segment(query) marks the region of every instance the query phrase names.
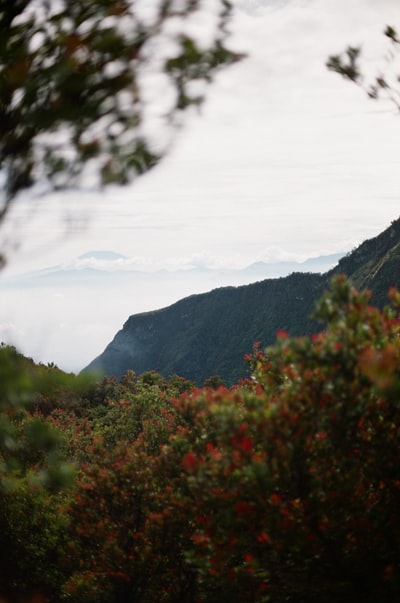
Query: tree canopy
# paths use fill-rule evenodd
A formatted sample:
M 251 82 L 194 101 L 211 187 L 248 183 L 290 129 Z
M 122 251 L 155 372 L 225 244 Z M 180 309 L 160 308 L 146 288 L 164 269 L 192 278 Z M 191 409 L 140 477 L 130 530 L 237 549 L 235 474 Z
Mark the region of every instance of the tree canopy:
M 168 144 L 149 135 L 147 124 L 152 117 L 165 126 L 176 126 L 183 110 L 204 100 L 204 86 L 220 67 L 240 58 L 226 47 L 227 29 L 231 8 L 229 0 L 99 0 L 17 0 L 3 3 L 0 12 L 0 177 L 2 188 L 0 203 L 0 219 L 4 217 L 10 203 L 18 192 L 37 183 L 56 189 L 81 185 L 84 180 L 94 185 L 125 183 L 154 166 L 166 150 Z

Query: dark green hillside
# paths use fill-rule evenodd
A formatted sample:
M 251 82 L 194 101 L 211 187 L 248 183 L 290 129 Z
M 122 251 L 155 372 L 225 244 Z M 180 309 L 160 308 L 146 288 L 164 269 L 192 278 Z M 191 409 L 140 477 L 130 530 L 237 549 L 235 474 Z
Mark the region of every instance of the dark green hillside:
M 387 302 L 387 291 L 392 286 L 400 287 L 400 219 L 396 219 L 389 228 L 377 236 L 364 242 L 350 254 L 340 260 L 337 267 L 330 271 L 328 275 L 344 273 L 350 276 L 355 286 L 360 289 L 370 289 L 372 293 L 372 303 L 381 306 Z
M 217 289 L 209 293 L 188 297 L 167 308 L 158 311 L 131 316 L 102 355 L 87 368 L 98 369 L 105 373 L 120 376 L 130 368 L 138 372 L 154 369 L 164 375 L 177 374 L 190 378 L 200 384 L 210 375 L 218 374 L 231 383 L 246 373 L 244 355 L 252 350 L 253 343 L 258 339 L 264 344 L 273 341 L 277 330 L 285 330 L 295 334 L 302 334 L 316 328 L 307 318 L 311 312 L 315 299 L 322 293 L 321 276 L 313 274 L 293 274 L 286 278 L 270 279 L 250 285 L 235 288 L 231 287 Z
M 381 306 L 385 303 L 388 289 L 392 286 L 400 287 L 400 218 L 378 236 L 361 244 L 358 248 L 340 261 L 337 267 L 325 274 L 294 273 L 285 278 L 269 279 L 245 286 L 220 288 L 205 294 L 191 296 L 161 310 L 131 316 L 102 354 L 84 370 L 97 370 L 104 374 L 120 376 L 130 369 L 138 373 L 153 369 L 165 376 L 179 374 L 200 384 L 211 375 L 218 374 L 230 384 L 248 373 L 243 356 L 251 351 L 255 341 L 260 341 L 264 347 L 275 340 L 277 331 L 283 330 L 293 335 L 310 334 L 323 326 L 310 319 L 316 301 L 334 274 L 343 273 L 348 275 L 357 287 L 373 289 L 373 302 Z

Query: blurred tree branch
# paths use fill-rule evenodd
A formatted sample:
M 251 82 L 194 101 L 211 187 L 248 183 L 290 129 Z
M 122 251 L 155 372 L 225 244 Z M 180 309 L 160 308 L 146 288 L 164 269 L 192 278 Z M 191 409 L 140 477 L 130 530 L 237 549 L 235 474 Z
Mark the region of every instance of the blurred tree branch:
M 361 48 L 350 46 L 340 55 L 334 55 L 330 56 L 326 64 L 328 69 L 337 73 L 346 79 L 351 81 L 363 89 L 370 98 L 375 99 L 385 98 L 395 105 L 397 111 L 400 111 L 400 72 L 391 72 L 399 55 L 400 47 L 400 38 L 396 30 L 391 26 L 387 26 L 383 34 L 390 40 L 390 47 L 388 52 L 385 57 L 385 65 L 384 69 L 374 76 L 372 83 L 368 83 L 362 69 L 360 62 L 362 55 Z
M 225 46 L 229 35 L 227 27 L 231 13 L 231 3 L 227 0 L 215 0 L 214 8 L 200 0 L 161 0 L 154 2 L 143 0 L 16 0 L 12 3 L 2 0 L 0 4 L 0 179 L 2 187 L 0 202 L 0 223 L 4 218 L 17 193 L 36 184 L 43 184 L 45 191 L 77 186 L 88 180 L 97 187 L 112 183 L 126 184 L 155 165 L 167 150 L 168 145 L 157 145 L 146 133 L 149 102 L 159 103 L 158 117 L 167 127 L 176 128 L 179 124 L 179 115 L 190 106 L 202 104 L 204 93 L 193 92 L 195 85 L 209 83 L 219 69 L 242 58 Z M 194 25 L 207 16 L 210 22 L 207 41 L 196 39 Z M 145 79 L 158 76 L 160 90 L 150 102 Z

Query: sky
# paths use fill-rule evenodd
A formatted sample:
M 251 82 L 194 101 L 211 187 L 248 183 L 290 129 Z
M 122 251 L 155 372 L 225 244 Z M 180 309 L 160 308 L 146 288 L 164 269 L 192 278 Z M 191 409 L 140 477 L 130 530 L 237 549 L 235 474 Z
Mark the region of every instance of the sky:
M 103 194 L 87 191 L 59 193 L 35 200 L 26 194 L 15 204 L 7 223 L 0 230 L 0 249 L 6 249 L 9 263 L 0 276 L 0 339 L 10 341 L 37 360 L 56 363 L 63 369 L 77 371 L 101 352 L 130 314 L 160 308 L 186 295 L 227 283 L 219 279 L 224 269 L 237 270 L 258 261 L 271 262 L 282 260 L 303 261 L 307 258 L 347 251 L 386 228 L 400 213 L 400 118 L 391 102 L 375 102 L 367 98 L 364 92 L 325 68 L 327 58 L 344 50 L 348 44 L 362 45 L 365 71 L 371 74 L 386 66 L 384 58 L 390 46 L 382 33 L 386 25 L 399 23 L 400 7 L 396 0 L 235 0 L 230 46 L 249 55 L 246 59 L 220 73 L 209 89 L 202 111 L 190 113 L 171 150 L 159 166 L 127 188 L 111 187 Z M 6 279 L 55 266 L 77 270 L 89 265 L 104 270 L 144 271 L 154 274 L 145 283 L 102 280 L 102 284 L 80 283 L 74 290 L 60 282 L 53 286 L 23 286 L 23 276 L 15 288 Z M 213 278 L 181 279 L 179 270 L 212 268 Z M 124 256 L 105 261 L 78 257 L 94 250 L 109 250 Z M 164 281 L 156 273 L 164 268 L 177 278 Z

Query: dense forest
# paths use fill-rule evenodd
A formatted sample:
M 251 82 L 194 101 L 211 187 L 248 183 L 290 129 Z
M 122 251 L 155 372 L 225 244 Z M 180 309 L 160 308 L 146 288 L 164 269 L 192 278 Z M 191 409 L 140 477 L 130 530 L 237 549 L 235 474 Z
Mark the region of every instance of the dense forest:
M 398 442 L 400 377 L 400 293 L 391 288 L 385 309 L 374 308 L 367 293 L 359 293 L 344 276 L 337 276 L 315 307 L 315 315 L 328 326 L 313 336 L 291 337 L 280 331 L 274 345 L 263 351 L 257 344 L 246 359 L 252 377 L 227 388 L 214 376 L 201 388 L 176 374 L 167 379 L 155 372 L 127 373 L 118 380 L 109 376 L 98 382 L 87 376 L 66 375 L 54 366 L 37 365 L 6 345 L 1 348 L 0 496 L 1 554 L 0 597 L 2 601 L 115 603 L 286 602 L 325 603 L 399 601 L 400 591 L 400 463 Z

